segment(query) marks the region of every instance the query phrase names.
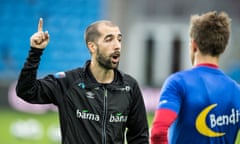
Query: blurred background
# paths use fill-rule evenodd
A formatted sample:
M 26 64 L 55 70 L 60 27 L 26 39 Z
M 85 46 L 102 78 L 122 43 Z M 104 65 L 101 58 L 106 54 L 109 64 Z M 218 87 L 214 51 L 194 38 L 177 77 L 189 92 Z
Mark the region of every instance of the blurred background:
M 41 16 L 44 21 L 43 29 L 49 31 L 51 38 L 49 45 L 44 51 L 38 73 L 38 77 L 42 77 L 48 74 L 71 69 L 82 66 L 89 57 L 88 51 L 84 43 L 83 36 L 84 31 L 87 26 L 96 20 L 105 19 L 111 20 L 120 26 L 123 36 L 123 46 L 120 67 L 121 70 L 134 76 L 138 81 L 142 90 L 149 117 L 149 125 L 151 125 L 153 114 L 156 107 L 161 86 L 166 77 L 175 72 L 186 69 L 191 67 L 188 54 L 189 35 L 188 30 L 190 16 L 194 14 L 199 14 L 209 11 L 226 11 L 232 19 L 232 32 L 228 47 L 222 57 L 220 64 L 223 71 L 238 82 L 240 82 L 240 42 L 239 38 L 240 30 L 240 1 L 236 0 L 210 0 L 212 1 L 202 0 L 193 1 L 187 0 L 170 0 L 166 1 L 162 0 L 70 0 L 0 0 L 0 108 L 0 144 L 26 144 L 30 143 L 49 144 L 60 143 L 61 136 L 59 130 L 58 114 L 56 108 L 52 105 L 31 105 L 17 98 L 15 91 L 15 86 L 18 76 L 28 54 L 30 36 L 37 31 L 38 20 Z

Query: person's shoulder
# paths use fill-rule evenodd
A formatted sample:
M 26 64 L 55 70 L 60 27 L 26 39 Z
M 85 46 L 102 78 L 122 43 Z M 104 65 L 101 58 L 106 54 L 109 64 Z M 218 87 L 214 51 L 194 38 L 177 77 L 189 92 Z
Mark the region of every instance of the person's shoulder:
M 69 75 L 70 74 L 74 74 L 79 72 L 82 71 L 82 68 L 72 68 L 74 69 L 70 69 L 63 72 Z
M 83 72 L 83 68 L 75 68 L 73 69 L 72 69 L 64 71 L 60 71 L 53 74 L 54 77 L 58 79 L 64 78 L 75 77 L 77 75 L 78 75 Z
M 136 83 L 137 83 L 137 82 L 136 78 L 129 74 L 119 70 L 118 71 L 125 82 L 126 81 L 133 83 L 131 82 Z
M 187 75 L 191 73 L 193 73 L 193 69 L 185 69 L 187 70 L 183 70 L 175 72 L 169 75 L 169 77 L 175 77 Z
M 179 81 L 186 80 L 193 76 L 194 78 L 195 74 L 193 73 L 196 73 L 194 69 L 186 69 L 184 70 L 178 71 L 171 74 L 167 77 L 166 81 Z

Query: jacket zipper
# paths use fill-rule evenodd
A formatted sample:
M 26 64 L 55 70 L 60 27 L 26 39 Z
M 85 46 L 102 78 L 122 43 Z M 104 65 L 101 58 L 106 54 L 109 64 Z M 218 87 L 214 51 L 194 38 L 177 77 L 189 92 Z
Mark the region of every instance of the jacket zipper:
M 104 110 L 103 108 L 104 111 L 103 116 L 102 127 L 103 125 L 102 130 L 102 144 L 106 144 L 106 129 L 107 115 L 107 111 L 108 107 L 107 102 L 107 90 L 104 86 L 103 90 L 104 88 L 104 104 L 103 102 L 104 106 Z

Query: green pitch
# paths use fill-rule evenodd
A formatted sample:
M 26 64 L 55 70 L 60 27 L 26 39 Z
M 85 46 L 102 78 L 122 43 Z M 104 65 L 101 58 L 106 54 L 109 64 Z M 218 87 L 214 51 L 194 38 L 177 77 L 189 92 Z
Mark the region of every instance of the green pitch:
M 50 112 L 43 114 L 33 114 L 18 112 L 13 110 L 7 109 L 0 109 L 0 143 L 3 144 L 52 144 L 56 144 L 60 142 L 56 140 L 56 137 L 52 136 L 51 133 L 53 129 L 59 126 L 58 118 L 58 114 L 55 112 Z
M 0 144 L 54 144 L 60 144 L 59 138 L 60 140 L 60 138 L 57 132 L 59 132 L 59 127 L 58 114 L 55 112 L 48 112 L 44 114 L 32 114 L 20 112 L 9 109 L 0 109 Z M 148 116 L 149 128 L 152 122 L 153 116 L 154 115 L 149 113 Z

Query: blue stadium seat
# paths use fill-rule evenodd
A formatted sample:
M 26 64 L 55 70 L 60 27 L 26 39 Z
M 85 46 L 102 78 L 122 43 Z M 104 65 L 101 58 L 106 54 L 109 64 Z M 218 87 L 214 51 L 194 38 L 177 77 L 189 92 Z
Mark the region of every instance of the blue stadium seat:
M 3 53 L 1 46 L 2 43 L 7 42 L 11 50 L 9 55 L 13 60 L 15 73 L 19 73 L 27 56 L 29 49 L 29 39 L 32 34 L 37 31 L 38 18 L 43 17 L 44 19 L 44 30 L 48 30 L 51 36 L 51 40 L 42 57 L 42 61 L 40 66 L 39 73 L 48 73 L 67 70 L 73 68 L 83 65 L 85 60 L 89 58 L 89 53 L 84 43 L 83 34 L 87 25 L 101 17 L 100 11 L 101 11 L 101 0 L 93 0 L 89 1 L 83 0 L 72 1 L 64 0 L 52 1 L 54 0 L 44 1 L 33 1 L 5 0 L 1 0 L 0 11 L 1 15 L 0 20 L 1 25 L 0 30 L 0 53 Z M 0 73 L 3 73 L 6 69 L 2 60 L 0 63 Z M 92 7 L 92 5 L 98 5 L 98 7 Z

